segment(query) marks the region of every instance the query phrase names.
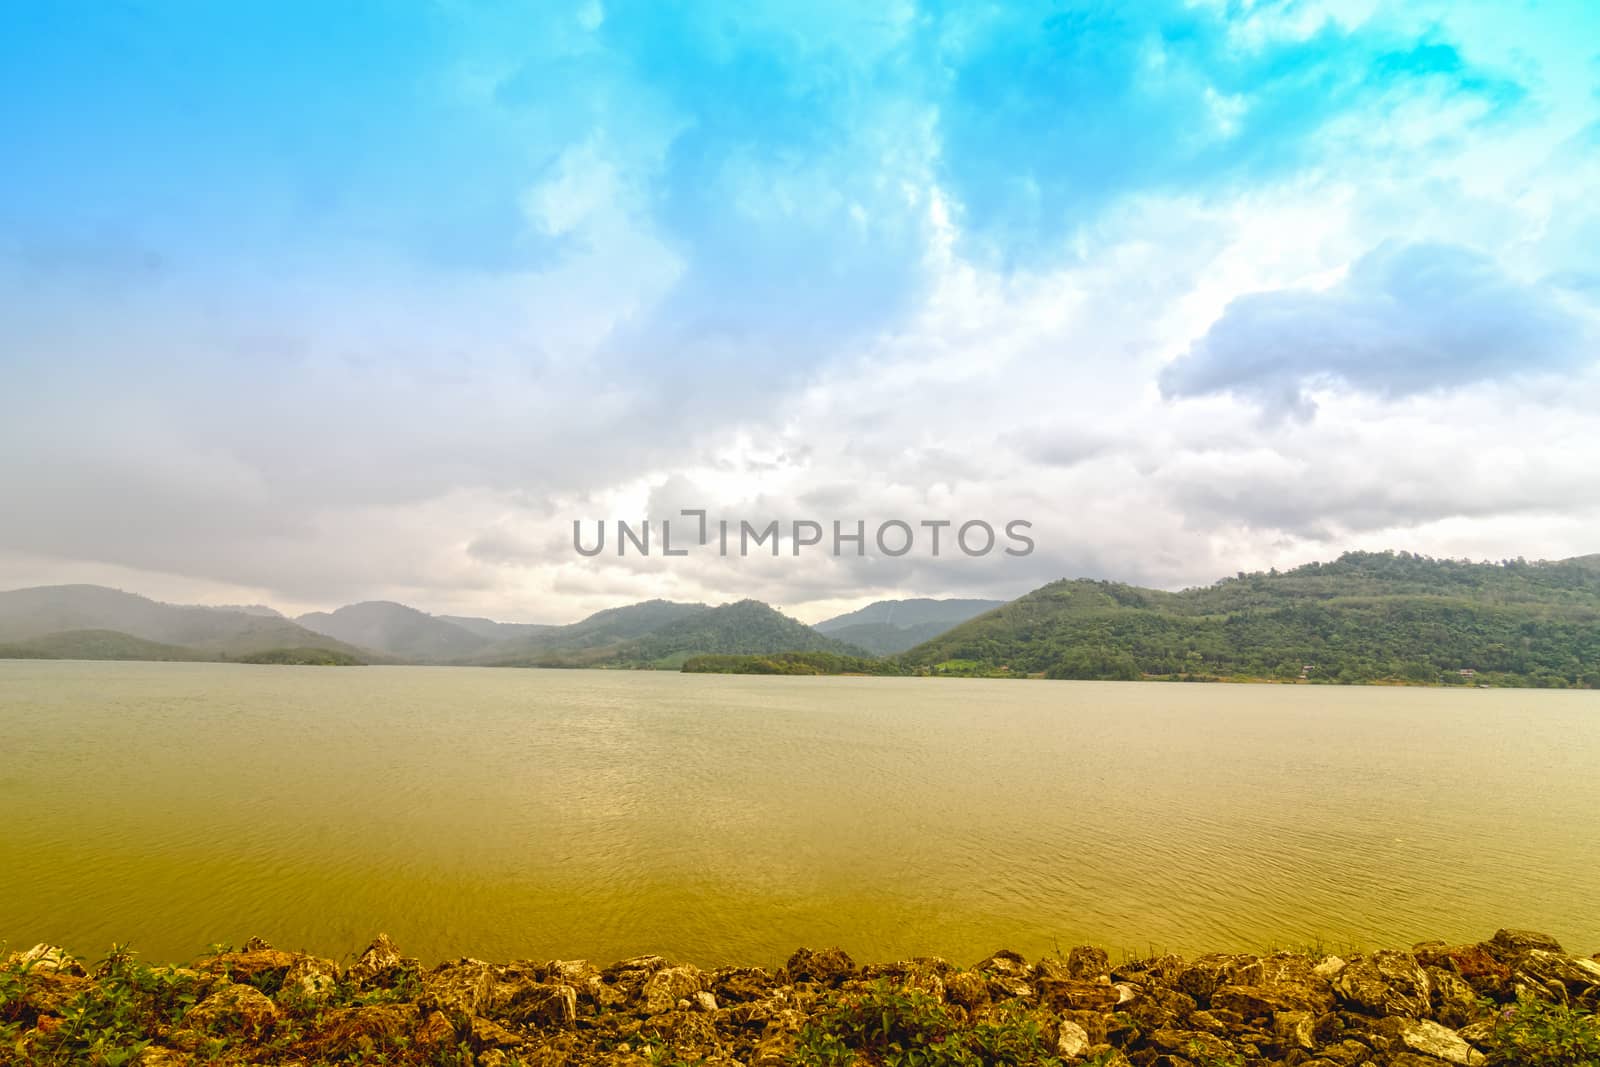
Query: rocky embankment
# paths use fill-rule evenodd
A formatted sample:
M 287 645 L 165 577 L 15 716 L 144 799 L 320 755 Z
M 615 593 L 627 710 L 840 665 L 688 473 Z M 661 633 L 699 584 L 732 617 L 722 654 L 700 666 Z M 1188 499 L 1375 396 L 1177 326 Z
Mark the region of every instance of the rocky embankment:
M 1167 956 L 1113 964 L 1103 950 L 1082 947 L 1034 962 L 1004 950 L 964 969 L 937 957 L 860 967 L 841 951 L 797 951 L 781 969 L 731 968 L 707 971 L 648 955 L 600 967 L 581 961 L 490 963 L 466 958 L 425 969 L 381 936 L 348 966 L 252 941 L 245 949 L 204 956 L 187 967 L 148 966 L 121 952 L 92 967 L 46 945 L 12 955 L 0 967 L 0 1062 L 169 1065 L 198 1063 L 585 1064 L 912 1064 L 1062 1063 L 1160 1067 L 1238 1067 L 1267 1063 L 1322 1067 L 1600 1063 L 1600 1036 L 1591 1013 L 1600 999 L 1600 960 L 1569 954 L 1545 935 L 1504 929 L 1480 945 L 1421 943 L 1411 949 L 1336 956 L 1297 953 Z

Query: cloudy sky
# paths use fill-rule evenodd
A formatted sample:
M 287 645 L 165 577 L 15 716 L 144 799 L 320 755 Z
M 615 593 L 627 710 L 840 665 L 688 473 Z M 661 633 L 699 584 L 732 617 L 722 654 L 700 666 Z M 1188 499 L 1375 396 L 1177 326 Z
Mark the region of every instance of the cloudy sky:
M 1087 575 L 1173 588 L 1365 546 L 1477 559 L 1600 552 L 1600 8 L 1588 1 L 1222 3 L 486 2 L 124 3 L 10 6 L 0 47 L 0 587 L 89 580 L 180 601 L 267 602 L 291 612 L 380 597 L 439 611 L 554 622 L 648 596 L 714 602 L 754 595 L 810 620 L 886 595 L 1016 595 L 1055 577 Z M 581 558 L 571 549 L 572 520 L 666 518 L 684 506 L 749 520 L 1029 519 L 1038 549 L 1027 558 L 945 555 Z

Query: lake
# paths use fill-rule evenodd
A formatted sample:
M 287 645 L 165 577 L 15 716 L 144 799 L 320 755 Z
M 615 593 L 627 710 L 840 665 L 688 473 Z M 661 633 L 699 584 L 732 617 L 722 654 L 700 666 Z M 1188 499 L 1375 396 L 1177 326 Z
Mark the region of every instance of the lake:
M 381 930 L 427 963 L 450 957 L 612 960 L 648 951 L 703 965 L 780 963 L 795 947 L 840 945 L 861 961 L 939 953 L 965 965 L 1004 945 L 1034 956 L 1088 942 L 1118 954 L 1302 946 L 1403 946 L 1427 937 L 1478 941 L 1505 924 L 1543 930 L 1586 954 L 1600 947 L 1600 692 L 874 678 L 800 678 L 422 667 L 310 668 L 185 664 L 0 661 L 0 936 L 13 948 L 47 940 L 95 958 L 120 941 L 157 960 L 185 960 L 212 944 L 262 935 L 274 944 L 343 958 Z

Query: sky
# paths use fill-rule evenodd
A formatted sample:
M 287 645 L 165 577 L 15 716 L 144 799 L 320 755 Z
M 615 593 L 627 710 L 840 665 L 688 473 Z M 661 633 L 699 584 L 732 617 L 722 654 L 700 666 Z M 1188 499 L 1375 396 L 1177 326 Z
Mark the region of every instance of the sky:
M 289 613 L 386 598 L 436 612 L 555 623 L 649 597 L 714 603 L 754 596 L 811 622 L 882 597 L 1018 595 L 1056 578 L 1086 576 L 1174 589 L 1369 548 L 1473 559 L 1557 558 L 1600 551 L 1600 12 L 1593 2 L 1163 2 L 1133 4 L 842 2 L 123 2 L 6 6 L 0 22 L 0 588 L 92 581 L 178 602 L 269 603 Z M 693 507 L 736 521 L 1030 521 L 1030 555 L 847 554 L 579 556 L 572 522 L 661 520 Z

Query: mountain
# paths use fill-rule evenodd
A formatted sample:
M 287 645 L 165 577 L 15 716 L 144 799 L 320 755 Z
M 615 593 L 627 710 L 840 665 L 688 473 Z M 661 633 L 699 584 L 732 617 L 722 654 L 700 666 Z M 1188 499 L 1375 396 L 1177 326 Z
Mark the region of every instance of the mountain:
M 604 611 L 581 622 L 531 638 L 538 646 L 525 648 L 515 657 L 493 659 L 499 665 L 554 666 L 631 666 L 678 667 L 692 655 L 797 652 L 829 652 L 860 657 L 862 650 L 828 637 L 758 601 L 746 600 L 716 607 L 657 601 Z
M 524 623 L 505 623 L 479 617 L 466 617 L 446 615 L 440 615 L 434 617 L 453 624 L 494 642 L 506 641 L 559 628 L 551 625 Z
M 230 658 L 282 648 L 323 648 L 365 659 L 372 657 L 333 638 L 313 632 L 279 616 L 255 614 L 221 608 L 164 604 L 138 595 L 93 585 L 69 585 L 28 588 L 0 593 L 0 642 L 9 644 L 78 631 L 111 631 L 133 638 L 208 654 L 205 658 Z
M 1350 682 L 1395 681 L 1600 686 L 1600 556 L 1545 562 L 1470 563 L 1399 553 L 1352 552 L 1330 563 L 1313 563 L 1285 572 L 1243 573 L 1207 586 L 1174 593 L 1103 581 L 1067 580 L 1052 583 L 910 650 L 899 658 L 907 666 L 976 673 L 1044 673 L 1052 677 L 1131 678 L 1146 676 L 1177 678 L 1247 677 Z
M 602 610 L 574 624 L 546 628 L 497 643 L 470 657 L 465 661 L 481 665 L 528 666 L 550 663 L 563 663 L 586 656 L 593 650 L 615 646 L 650 633 L 663 626 L 713 610 L 706 605 L 673 602 L 657 599 L 622 607 Z
M 307 629 L 356 647 L 370 649 L 398 659 L 415 662 L 443 662 L 465 657 L 493 643 L 491 639 L 450 621 L 432 616 L 402 604 L 384 601 L 372 601 L 345 606 L 333 612 L 315 612 L 299 616 L 294 622 Z
M 929 640 L 974 617 L 1005 604 L 1000 600 L 918 598 L 914 599 L 879 601 L 858 610 L 826 620 L 813 626 L 820 632 L 880 655 L 890 655 L 904 651 Z
M 161 661 L 191 661 L 213 659 L 212 655 L 188 648 L 140 639 L 121 632 L 106 630 L 76 630 L 35 637 L 0 645 L 0 659 L 138 660 Z

